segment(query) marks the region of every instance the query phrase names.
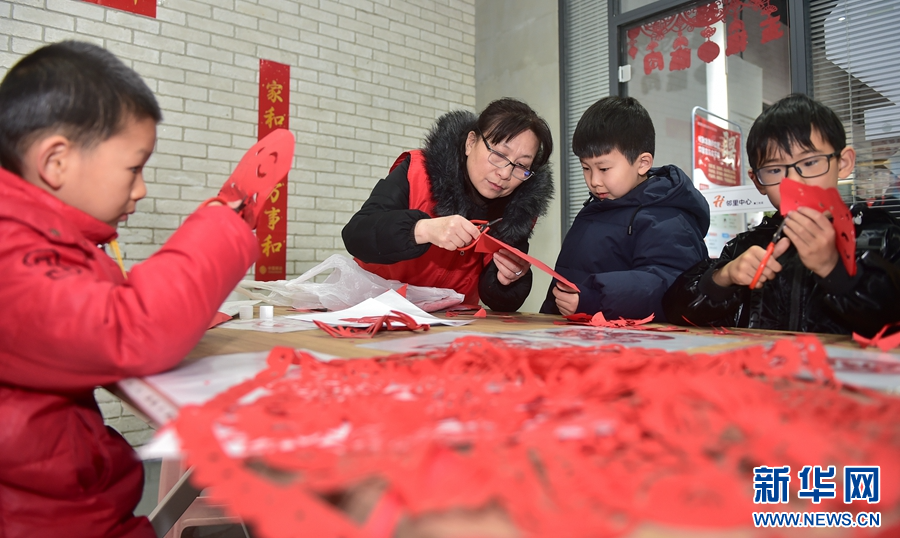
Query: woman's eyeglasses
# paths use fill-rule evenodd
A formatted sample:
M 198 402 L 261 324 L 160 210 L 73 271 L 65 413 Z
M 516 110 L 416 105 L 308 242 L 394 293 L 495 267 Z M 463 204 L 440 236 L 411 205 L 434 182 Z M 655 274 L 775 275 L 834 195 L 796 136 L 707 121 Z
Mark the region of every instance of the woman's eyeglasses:
M 522 181 L 525 181 L 531 177 L 534 172 L 523 166 L 512 162 L 504 155 L 498 152 L 491 147 L 484 136 L 481 136 L 486 147 L 489 152 L 488 157 L 488 161 L 497 168 L 505 168 L 508 166 L 512 166 L 512 176 Z
M 840 152 L 833 152 L 835 153 L 811 156 L 803 159 L 792 164 L 780 164 L 764 166 L 754 170 L 757 179 L 762 186 L 772 186 L 780 184 L 787 176 L 789 170 L 793 168 L 801 177 L 808 178 L 818 177 L 829 172 L 831 158 L 840 156 Z

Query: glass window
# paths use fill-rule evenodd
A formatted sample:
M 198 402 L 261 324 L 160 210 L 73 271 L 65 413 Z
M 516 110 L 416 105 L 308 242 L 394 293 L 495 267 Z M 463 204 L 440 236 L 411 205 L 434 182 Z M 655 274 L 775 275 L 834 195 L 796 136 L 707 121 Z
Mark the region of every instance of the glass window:
M 874 0 L 813 0 L 810 5 L 813 96 L 836 111 L 847 130 L 848 142 L 857 151 L 857 163 L 854 175 L 840 187 L 847 202 L 865 201 L 871 205 L 881 206 L 900 217 L 900 68 L 900 40 L 896 39 L 894 30 L 900 13 L 899 3 Z
M 623 27 L 621 48 L 625 53 L 619 64 L 627 64 L 630 73 L 620 73 L 620 82 L 624 82 L 627 95 L 637 98 L 650 113 L 656 130 L 655 165 L 674 164 L 686 171 L 701 190 L 729 186 L 742 186 L 749 198 L 737 200 L 722 198 L 720 206 L 715 206 L 709 195 L 713 220 L 707 244 L 711 256 L 717 256 L 725 242 L 736 233 L 746 229 L 747 221 L 759 220 L 761 211 L 773 210 L 770 204 L 756 193 L 748 176 L 746 161 L 742 158 L 746 134 L 763 107 L 791 93 L 789 33 L 779 9 L 765 0 L 735 2 L 706 0 Z M 736 203 L 733 213 L 725 212 Z

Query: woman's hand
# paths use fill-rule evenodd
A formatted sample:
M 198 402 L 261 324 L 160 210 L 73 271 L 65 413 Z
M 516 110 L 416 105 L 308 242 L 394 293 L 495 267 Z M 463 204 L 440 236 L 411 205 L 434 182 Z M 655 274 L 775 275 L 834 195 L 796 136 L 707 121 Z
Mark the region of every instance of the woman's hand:
M 522 277 L 531 267 L 530 263 L 515 255 L 505 249 L 501 249 L 493 254 L 493 260 L 498 269 L 498 281 L 503 285 L 508 285 Z
M 432 218 L 419 220 L 415 226 L 414 233 L 416 244 L 430 243 L 447 250 L 456 250 L 469 244 L 480 234 L 478 227 L 460 215 L 452 215 L 452 216 Z

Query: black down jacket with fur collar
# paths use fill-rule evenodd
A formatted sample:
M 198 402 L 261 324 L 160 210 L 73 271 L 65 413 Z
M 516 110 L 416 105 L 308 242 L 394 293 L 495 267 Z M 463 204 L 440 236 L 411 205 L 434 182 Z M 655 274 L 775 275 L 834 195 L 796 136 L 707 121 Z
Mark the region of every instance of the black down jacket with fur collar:
M 427 137 L 423 152 L 435 202 L 435 216 L 460 215 L 468 219 L 492 220 L 503 216 L 502 221 L 490 229 L 491 235 L 527 253 L 534 221 L 546 212 L 553 195 L 553 186 L 549 163 L 535 171 L 534 176 L 514 190 L 509 196 L 491 200 L 481 197 L 472 186 L 466 171 L 464 149 L 465 140 L 469 132 L 475 130 L 476 116 L 468 111 L 453 111 L 441 117 Z M 431 217 L 423 211 L 409 209 L 409 185 L 407 177 L 410 163 L 407 159 L 376 184 L 369 198 L 343 229 L 342 234 L 345 246 L 349 253 L 365 262 L 387 264 L 419 257 L 429 249 L 430 244 L 417 245 L 413 235 L 417 221 Z M 514 311 L 521 307 L 531 290 L 532 278 L 530 271 L 507 287 L 498 283 L 496 266 L 491 262 L 484 268 L 479 281 L 479 295 L 484 304 L 496 311 Z

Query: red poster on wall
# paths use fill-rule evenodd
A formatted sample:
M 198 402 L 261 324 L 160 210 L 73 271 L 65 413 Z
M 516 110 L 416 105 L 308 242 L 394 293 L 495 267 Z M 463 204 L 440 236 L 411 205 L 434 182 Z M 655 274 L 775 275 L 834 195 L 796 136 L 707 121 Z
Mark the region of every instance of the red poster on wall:
M 261 254 L 256 264 L 255 273 L 256 280 L 263 281 L 282 280 L 286 278 L 287 198 L 287 175 L 276 185 L 268 199 L 263 204 L 257 225 L 257 237 L 260 244 Z M 259 118 L 258 139 L 260 140 L 276 129 L 289 129 L 289 107 L 290 65 L 260 59 L 259 96 Z
M 695 176 L 700 172 L 705 176 L 706 181 L 715 185 L 736 186 L 741 184 L 741 136 L 739 132 L 722 128 L 699 116 L 694 116 L 694 148 Z M 705 179 L 701 177 L 695 177 L 695 182 L 703 183 Z
M 156 17 L 156 0 L 82 0 L 86 2 L 117 9 L 129 12 L 154 18 Z

